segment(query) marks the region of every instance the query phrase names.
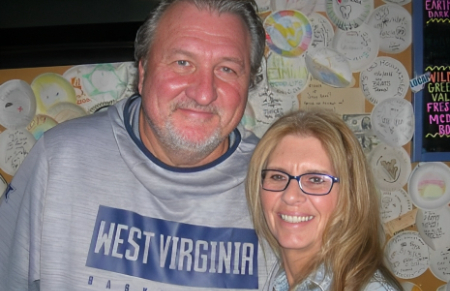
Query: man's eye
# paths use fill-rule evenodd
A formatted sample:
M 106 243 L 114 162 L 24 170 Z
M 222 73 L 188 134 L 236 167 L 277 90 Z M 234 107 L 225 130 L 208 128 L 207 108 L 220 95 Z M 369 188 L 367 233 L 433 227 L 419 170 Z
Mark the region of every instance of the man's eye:
M 222 70 L 226 73 L 234 73 L 236 72 L 232 69 L 228 67 L 223 67 Z
M 177 64 L 181 66 L 188 66 L 189 64 L 189 62 L 184 60 L 181 60 L 177 61 Z

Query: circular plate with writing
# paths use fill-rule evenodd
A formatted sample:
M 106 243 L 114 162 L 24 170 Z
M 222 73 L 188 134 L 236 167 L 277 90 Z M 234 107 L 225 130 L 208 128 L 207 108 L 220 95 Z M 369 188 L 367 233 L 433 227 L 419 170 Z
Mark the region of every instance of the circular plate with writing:
M 42 136 L 44 132 L 57 125 L 59 123 L 51 117 L 43 114 L 36 114 L 33 119 L 27 127 L 28 131 L 33 134 L 34 138 L 37 140 Z
M 412 231 L 404 231 L 397 234 L 390 239 L 386 245 L 385 252 L 386 257 L 389 263 L 388 266 L 394 275 L 402 279 L 408 279 L 415 278 L 423 274 L 429 268 L 430 254 L 429 247 L 420 236 L 418 232 Z
M 380 190 L 381 194 L 380 213 L 383 224 L 397 218 L 406 213 L 412 210 L 413 206 L 408 194 L 404 189 L 400 188 L 396 190 L 390 191 Z
M 278 93 L 285 95 L 297 95 L 304 90 L 308 83 L 310 75 L 305 63 L 305 59 L 304 55 L 296 58 L 287 58 L 271 52 L 267 60 L 267 77 L 269 86 L 272 91 Z
M 411 163 L 409 155 L 403 147 L 392 147 L 381 142 L 373 151 L 369 161 L 376 183 L 381 190 L 392 191 L 400 189 L 407 183 L 411 170 Z
M 285 57 L 297 57 L 304 53 L 308 48 L 312 40 L 312 27 L 307 17 L 301 12 L 294 10 L 283 10 L 274 12 L 267 17 L 264 22 L 264 27 L 266 31 L 266 41 L 270 50 Z
M 393 98 L 388 98 L 375 105 L 372 111 L 371 116 L 372 130 L 373 128 L 374 133 L 379 139 L 392 146 L 400 147 L 408 143 L 412 139 L 414 132 L 414 114 L 412 104 L 407 99 Z
M 430 250 L 430 270 L 435 277 L 445 282 L 450 282 L 450 250 L 448 249 L 442 249 L 438 250 Z
M 373 28 L 379 38 L 380 51 L 387 53 L 394 54 L 401 53 L 409 47 L 412 41 L 412 21 L 411 14 L 406 9 L 399 5 L 391 4 L 386 4 L 376 8 L 371 14 L 368 21 L 369 26 Z
M 0 157 L 2 157 L 0 160 L 0 168 L 7 174 L 13 176 L 24 159 L 36 141 L 33 135 L 24 128 L 22 129 L 7 129 L 0 134 Z
M 390 57 L 377 57 L 367 68 L 360 73 L 360 87 L 364 95 L 368 101 L 375 105 L 387 98 L 405 98 L 409 85 L 409 75 L 402 63 L 395 59 Z
M 359 72 L 369 66 L 370 63 L 377 57 L 379 46 L 377 37 L 366 24 L 362 24 L 357 28 L 345 31 L 339 29 L 334 36 L 333 46 L 336 50 L 346 57 L 350 64 L 352 72 Z
M 270 126 L 274 122 L 281 117 L 294 110 L 298 110 L 299 106 L 298 98 L 294 95 L 283 95 L 276 93 L 274 93 L 269 90 L 264 90 L 266 91 L 261 91 L 257 94 L 253 94 L 249 97 L 248 101 L 254 111 L 255 117 L 255 126 L 251 129 L 256 136 L 261 137 Z
M 348 30 L 356 28 L 362 24 L 368 17 L 373 8 L 374 4 L 374 0 L 360 0 L 356 1 L 352 0 L 325 0 L 326 12 L 329 18 L 339 29 L 344 30 Z
M 334 30 L 332 25 L 326 17 L 319 13 L 311 13 L 308 17 L 310 21 L 313 31 L 313 39 L 311 44 L 308 50 L 323 48 L 331 46 L 334 36 Z
M 416 225 L 420 235 L 432 250 L 445 249 L 450 249 L 450 210 L 447 206 L 439 209 L 433 210 L 423 210 L 419 208 L 417 212 L 416 219 Z

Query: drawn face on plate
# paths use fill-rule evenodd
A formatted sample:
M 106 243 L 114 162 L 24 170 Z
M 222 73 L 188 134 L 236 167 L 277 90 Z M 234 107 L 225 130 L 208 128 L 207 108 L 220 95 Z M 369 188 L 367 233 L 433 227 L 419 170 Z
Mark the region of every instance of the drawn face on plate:
M 30 87 L 26 82 L 19 80 L 12 80 L 5 83 L 0 86 L 0 124 L 6 128 L 14 128 L 25 127 L 31 122 L 36 110 L 36 106 L 35 97 Z
M 38 108 L 38 113 L 46 113 L 49 108 L 61 102 L 68 102 L 76 104 L 76 96 L 75 91 L 73 87 L 70 82 L 66 80 L 63 76 L 55 73 L 45 73 L 36 77 L 31 83 L 31 87 L 36 97 Z
M 55 84 L 49 83 L 51 84 L 47 84 L 43 85 L 39 93 L 40 98 L 46 108 L 48 108 L 57 103 L 63 101 L 67 99 L 67 94 L 64 89 L 56 84 Z

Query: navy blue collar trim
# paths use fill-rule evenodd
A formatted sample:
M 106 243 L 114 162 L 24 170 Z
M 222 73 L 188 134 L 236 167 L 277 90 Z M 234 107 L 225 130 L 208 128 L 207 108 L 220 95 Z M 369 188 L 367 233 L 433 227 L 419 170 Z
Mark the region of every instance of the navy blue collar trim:
M 241 141 L 241 135 L 239 131 L 235 128 L 233 132 L 235 136 L 234 142 L 222 156 L 212 162 L 201 166 L 188 168 L 181 168 L 170 166 L 162 162 L 153 155 L 145 146 L 140 139 L 133 130 L 133 119 L 131 115 L 130 108 L 132 103 L 142 97 L 137 94 L 128 98 L 127 102 L 125 104 L 123 112 L 124 124 L 127 131 L 131 138 L 134 142 L 145 155 L 153 162 L 159 166 L 170 171 L 177 172 L 182 172 L 184 173 L 202 171 L 211 168 L 219 164 L 228 158 L 231 154 L 235 152 Z

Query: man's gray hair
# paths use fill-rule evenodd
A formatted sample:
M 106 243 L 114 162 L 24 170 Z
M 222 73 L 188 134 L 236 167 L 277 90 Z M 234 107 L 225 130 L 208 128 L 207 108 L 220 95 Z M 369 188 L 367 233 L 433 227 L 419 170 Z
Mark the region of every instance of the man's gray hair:
M 239 16 L 247 26 L 251 39 L 250 58 L 251 56 L 251 76 L 252 82 L 260 66 L 262 58 L 264 54 L 265 44 L 265 32 L 261 21 L 256 11 L 257 6 L 254 0 L 162 0 L 157 7 L 147 18 L 138 31 L 135 40 L 135 51 L 134 55 L 137 62 L 142 61 L 145 68 L 148 57 L 149 51 L 155 36 L 158 25 L 162 17 L 169 7 L 180 2 L 186 2 L 194 4 L 199 9 L 207 9 L 221 13 L 230 13 Z

